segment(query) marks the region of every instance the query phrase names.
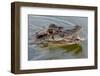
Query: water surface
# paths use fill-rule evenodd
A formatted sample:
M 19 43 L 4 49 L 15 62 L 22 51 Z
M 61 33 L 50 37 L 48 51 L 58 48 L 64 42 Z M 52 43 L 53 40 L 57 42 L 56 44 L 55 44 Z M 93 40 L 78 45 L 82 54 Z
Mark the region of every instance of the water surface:
M 87 38 L 88 31 L 87 33 L 88 29 L 87 31 L 88 27 L 87 29 L 88 23 L 88 19 L 87 17 L 83 17 L 67 16 L 48 16 L 32 15 L 28 15 L 28 60 L 45 60 L 60 59 L 70 59 L 83 58 L 87 58 L 88 56 L 87 45 L 88 45 L 87 41 L 88 43 L 88 36 Z M 53 46 L 45 47 L 41 47 L 35 44 L 33 44 L 33 36 L 35 33 L 35 32 L 43 30 L 43 29 L 48 27 L 51 23 L 56 24 L 56 25 L 64 27 L 64 29 L 69 29 L 73 28 L 74 25 L 78 25 L 82 26 L 82 30 L 80 32 L 80 37 L 84 38 L 85 40 L 79 44 L 74 45 L 70 46 L 65 46 L 67 45 L 60 47 L 51 47 Z

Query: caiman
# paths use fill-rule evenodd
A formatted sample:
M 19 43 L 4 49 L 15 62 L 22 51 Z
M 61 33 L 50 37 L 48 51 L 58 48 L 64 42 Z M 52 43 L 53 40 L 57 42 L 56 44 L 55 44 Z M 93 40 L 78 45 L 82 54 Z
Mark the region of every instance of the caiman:
M 48 28 L 47 30 L 38 32 L 35 36 L 35 40 L 36 38 L 35 43 L 38 43 L 43 44 L 41 43 L 45 44 L 43 43 L 49 44 L 61 46 L 62 45 L 66 45 L 79 44 L 83 39 L 79 37 L 80 29 L 81 31 L 81 26 L 77 25 L 73 27 L 75 28 L 66 30 L 65 31 L 63 27 L 56 26 L 55 24 L 51 24 Z

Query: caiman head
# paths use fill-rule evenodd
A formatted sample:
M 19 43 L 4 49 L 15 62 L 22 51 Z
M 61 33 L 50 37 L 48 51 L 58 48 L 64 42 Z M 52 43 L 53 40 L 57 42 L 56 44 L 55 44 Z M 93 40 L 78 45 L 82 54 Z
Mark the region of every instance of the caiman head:
M 82 26 L 77 25 L 75 26 L 74 27 L 74 28 L 69 30 L 65 30 L 64 33 L 65 36 L 70 36 L 76 34 L 80 31 L 81 27 Z

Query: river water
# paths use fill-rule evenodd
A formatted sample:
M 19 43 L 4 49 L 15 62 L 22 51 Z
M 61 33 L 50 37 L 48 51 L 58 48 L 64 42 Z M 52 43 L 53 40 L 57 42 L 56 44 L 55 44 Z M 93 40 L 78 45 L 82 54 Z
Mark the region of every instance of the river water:
M 88 23 L 88 19 L 87 17 L 83 17 L 67 16 L 50 16 L 34 15 L 28 15 L 28 60 L 45 60 L 60 59 L 70 59 L 83 58 L 87 58 L 88 56 L 88 49 L 87 51 L 88 43 L 88 27 L 87 29 Z M 82 51 L 78 54 L 73 55 L 73 52 L 66 52 L 62 49 L 57 48 L 55 49 L 42 48 L 35 44 L 33 44 L 33 36 L 35 33 L 36 32 L 43 30 L 43 29 L 48 27 L 51 23 L 56 24 L 56 25 L 64 27 L 64 29 L 70 29 L 74 27 L 72 26 L 78 25 L 82 26 L 82 28 L 80 32 L 80 37 L 84 38 L 85 40 L 80 43 L 80 45 L 82 48 L 83 49 L 79 51 Z

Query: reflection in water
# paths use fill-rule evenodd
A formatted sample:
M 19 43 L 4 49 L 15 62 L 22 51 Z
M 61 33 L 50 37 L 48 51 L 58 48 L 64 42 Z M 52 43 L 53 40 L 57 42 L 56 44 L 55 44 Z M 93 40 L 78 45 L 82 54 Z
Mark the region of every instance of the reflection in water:
M 60 46 L 56 45 L 52 44 L 54 45 L 51 44 L 47 45 L 48 44 L 34 45 L 35 44 L 31 45 L 30 49 L 31 48 L 30 52 L 31 51 L 30 53 L 29 51 L 30 55 L 31 56 L 33 56 L 28 59 L 31 60 L 45 60 L 60 59 L 68 59 L 77 58 L 81 58 L 82 54 L 82 46 L 80 44 L 66 45 Z
M 67 53 L 72 52 L 74 56 L 75 55 L 80 54 L 82 51 L 82 46 L 80 44 L 76 44 L 66 45 L 67 44 L 61 45 L 62 44 L 58 45 L 53 44 L 49 45 L 51 44 L 47 45 L 49 44 L 43 44 L 42 43 L 41 48 L 47 48 L 52 51 L 54 51 L 59 49 L 63 51 L 65 52 L 63 53 Z

